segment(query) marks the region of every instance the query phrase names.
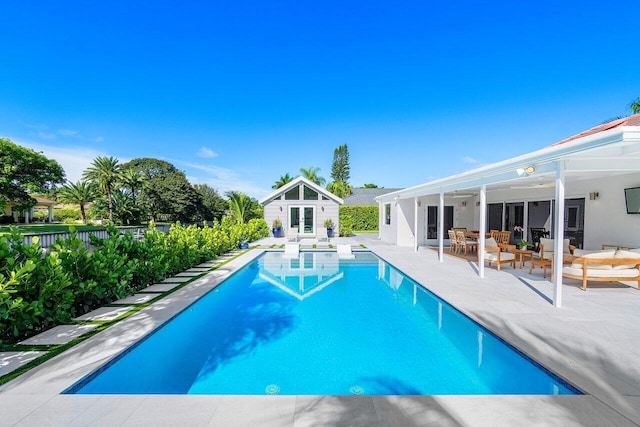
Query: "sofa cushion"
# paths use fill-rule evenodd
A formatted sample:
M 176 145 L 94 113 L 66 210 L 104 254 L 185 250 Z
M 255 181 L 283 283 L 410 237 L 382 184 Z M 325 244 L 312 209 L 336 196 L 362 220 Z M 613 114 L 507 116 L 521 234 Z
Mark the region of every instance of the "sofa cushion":
M 585 259 L 610 259 L 614 258 L 615 252 L 611 250 L 603 251 L 588 251 L 575 249 L 574 255 L 579 256 Z M 588 264 L 588 270 L 612 270 L 612 264 Z M 582 269 L 583 263 L 577 260 L 572 263 L 571 267 L 577 269 Z
M 544 259 L 552 259 L 554 251 L 554 239 L 544 238 L 540 238 L 540 245 L 543 246 L 544 252 Z M 569 254 L 570 252 L 570 239 L 563 239 L 563 252 Z
M 485 255 L 485 260 L 489 262 L 497 262 L 498 260 L 498 253 L 496 252 L 486 252 Z M 513 253 L 509 252 L 500 252 L 500 260 L 501 262 L 513 260 L 515 256 Z
M 613 270 L 614 269 L 606 270 L 596 270 L 589 268 L 587 270 L 587 276 L 595 278 L 613 278 L 622 280 L 630 278 L 637 278 L 640 273 L 639 269 Z M 576 268 L 565 266 L 562 270 L 564 274 L 582 277 L 583 273 L 583 268 Z
M 497 247 L 498 245 L 496 240 L 492 237 L 491 238 L 485 239 L 485 247 Z
M 640 250 L 616 250 L 614 258 L 621 259 L 621 258 L 630 259 L 637 259 L 640 264 Z M 613 268 L 615 270 L 622 270 L 626 269 L 635 268 L 637 264 L 623 264 L 619 265 L 614 265 Z

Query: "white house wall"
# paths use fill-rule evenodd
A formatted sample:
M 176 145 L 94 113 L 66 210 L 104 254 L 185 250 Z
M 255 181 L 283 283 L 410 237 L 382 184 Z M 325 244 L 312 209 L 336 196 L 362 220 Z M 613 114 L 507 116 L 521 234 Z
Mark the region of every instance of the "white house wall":
M 413 230 L 414 224 L 414 200 L 412 199 L 398 200 L 397 231 L 397 246 L 413 247 L 414 243 L 414 234 Z
M 315 206 L 316 222 L 316 231 L 318 227 L 324 227 L 324 221 L 331 218 L 336 226 L 334 233 L 337 235 L 337 230 L 339 230 L 339 204 L 332 200 L 284 200 L 276 199 L 264 205 L 264 218 L 271 229 L 274 219 L 280 219 L 285 234 L 289 228 L 289 208 L 293 206 Z
M 601 249 L 601 244 L 615 244 L 626 246 L 640 247 L 640 215 L 634 214 L 628 215 L 626 211 L 624 188 L 640 186 L 640 174 L 632 174 L 607 178 L 589 182 L 582 182 L 580 186 L 581 193 L 585 196 L 585 226 L 584 245 L 586 249 Z M 600 197 L 596 200 L 589 200 L 590 192 L 598 192 Z

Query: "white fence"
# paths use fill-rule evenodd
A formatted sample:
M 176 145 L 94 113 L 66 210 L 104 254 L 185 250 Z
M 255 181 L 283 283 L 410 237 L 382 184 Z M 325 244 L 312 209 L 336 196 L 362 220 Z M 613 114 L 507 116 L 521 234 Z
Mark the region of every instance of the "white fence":
M 58 238 L 64 239 L 70 237 L 70 232 L 51 232 L 53 233 L 39 234 L 27 234 L 23 235 L 23 244 L 28 245 L 32 244 L 34 237 L 38 237 L 41 248 L 48 248 L 54 245 Z M 90 235 L 103 239 L 108 238 L 108 233 L 106 229 L 99 229 L 93 230 L 76 231 L 77 238 L 81 239 L 86 246 L 90 245 Z M 124 228 L 120 229 L 121 233 L 129 233 L 140 234 L 147 230 L 146 226 L 137 228 Z M 169 225 L 157 225 L 156 230 L 167 233 L 170 227 Z

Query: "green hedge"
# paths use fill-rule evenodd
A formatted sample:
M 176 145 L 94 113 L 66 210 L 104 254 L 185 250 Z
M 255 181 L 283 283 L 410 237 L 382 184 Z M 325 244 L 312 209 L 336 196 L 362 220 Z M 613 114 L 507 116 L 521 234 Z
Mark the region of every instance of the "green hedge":
M 379 211 L 378 206 L 340 206 L 339 211 L 341 216 L 346 215 L 350 216 L 352 220 L 352 226 L 353 230 L 364 231 L 370 230 L 375 232 L 379 227 Z
M 120 234 L 120 230 L 112 226 L 108 227 L 109 239 L 91 238 L 94 250 L 90 252 L 73 230 L 69 238 L 58 240 L 49 253 L 44 254 L 36 237 L 31 245 L 24 245 L 18 228 L 12 228 L 9 235 L 0 236 L 0 343 L 18 341 L 55 325 L 66 322 L 95 308 L 131 294 L 164 278 L 234 249 L 243 241 L 252 241 L 269 235 L 269 228 L 263 219 L 254 219 L 245 224 L 238 224 L 226 218 L 210 227 L 184 226 L 179 223 L 172 225 L 168 234 L 153 229 L 146 231 L 144 240 L 134 240 L 132 233 Z
M 58 222 L 62 222 L 69 219 L 72 220 L 81 220 L 81 213 L 79 208 L 60 208 L 58 209 L 54 209 L 53 212 L 54 221 Z

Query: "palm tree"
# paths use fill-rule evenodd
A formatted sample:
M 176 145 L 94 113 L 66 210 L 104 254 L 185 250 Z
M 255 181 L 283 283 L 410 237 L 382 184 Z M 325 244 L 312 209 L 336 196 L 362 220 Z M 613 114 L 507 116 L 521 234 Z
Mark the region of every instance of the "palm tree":
M 112 193 L 117 187 L 117 183 L 120 177 L 120 165 L 117 158 L 112 157 L 97 157 L 92 163 L 90 167 L 83 173 L 83 178 L 96 183 L 99 187 L 101 191 L 106 192 L 108 200 L 109 216 L 110 222 L 113 218 L 113 202 Z
M 88 203 L 93 201 L 98 195 L 98 190 L 93 182 L 79 181 L 75 184 L 70 182 L 61 187 L 58 193 L 58 199 L 63 202 L 77 204 L 80 206 L 82 220 L 86 223 L 85 205 Z
M 326 179 L 318 175 L 320 168 L 312 166 L 308 167 L 310 168 L 300 168 L 300 171 L 304 177 L 308 179 L 318 185 L 322 186 L 326 183 Z
M 640 113 L 640 96 L 633 101 L 632 102 L 629 106 L 630 109 L 633 114 L 636 114 Z
M 125 170 L 121 173 L 120 178 L 119 184 L 124 187 L 130 190 L 133 199 L 136 200 L 136 190 L 140 190 L 146 178 L 144 175 L 131 168 Z
M 230 215 L 236 218 L 238 222 L 243 223 L 248 219 L 250 213 L 251 207 L 251 201 L 250 197 L 244 194 L 234 191 L 226 193 L 229 198 L 229 207 Z
M 280 188 L 293 180 L 293 176 L 292 178 L 287 172 L 286 174 L 280 177 L 272 186 L 273 189 L 277 189 Z

